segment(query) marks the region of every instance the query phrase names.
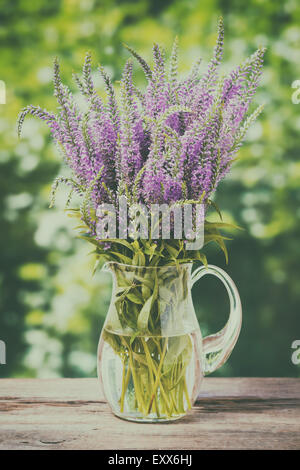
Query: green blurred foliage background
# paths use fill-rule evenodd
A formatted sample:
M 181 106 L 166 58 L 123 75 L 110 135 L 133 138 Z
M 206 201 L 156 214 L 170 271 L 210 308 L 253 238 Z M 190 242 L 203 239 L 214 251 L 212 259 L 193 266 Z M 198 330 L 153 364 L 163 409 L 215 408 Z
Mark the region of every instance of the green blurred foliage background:
M 226 29 L 223 71 L 227 71 L 261 45 L 267 46 L 264 76 L 255 102 L 266 102 L 265 111 L 253 128 L 229 177 L 219 187 L 215 199 L 229 221 L 234 221 L 246 229 L 234 234 L 234 240 L 228 243 L 230 262 L 226 267 L 222 254 L 212 247 L 208 250 L 209 261 L 226 269 L 238 285 L 244 309 L 244 323 L 239 341 L 228 363 L 215 374 L 231 376 L 300 376 L 300 368 L 291 363 L 292 341 L 300 338 L 300 283 L 299 272 L 300 250 L 300 169 L 299 152 L 300 106 L 292 103 L 292 82 L 300 77 L 300 4 L 295 0 L 251 0 L 247 1 L 229 0 L 142 0 L 138 1 L 120 0 L 1 0 L 0 4 L 1 78 L 6 84 L 8 103 L 0 105 L 0 224 L 0 338 L 7 344 L 7 365 L 0 365 L 0 377 L 73 377 L 95 375 L 97 342 L 110 300 L 111 282 L 108 274 L 98 272 L 94 278 L 91 274 L 93 261 L 87 254 L 91 249 L 84 242 L 76 239 L 72 223 L 63 211 L 65 194 L 60 191 L 57 209 L 48 209 L 50 184 L 60 170 L 61 162 L 45 125 L 34 119 L 25 121 L 22 141 L 16 138 L 16 118 L 21 107 L 31 103 L 54 110 L 56 105 L 52 87 L 52 62 L 55 55 L 61 59 L 64 80 L 70 85 L 72 70 L 79 71 L 87 50 L 92 51 L 95 67 L 101 61 L 116 82 L 129 53 L 121 45 L 125 41 L 150 60 L 153 41 L 159 42 L 169 51 L 175 35 L 179 34 L 181 49 L 180 73 L 184 74 L 199 56 L 203 57 L 203 71 L 212 51 L 216 35 L 217 17 L 223 13 Z M 220 329 L 226 319 L 228 308 L 226 293 L 216 280 L 206 277 L 194 290 L 193 296 L 198 317 L 204 334 Z M 136 66 L 136 80 L 142 85 L 143 76 Z M 95 81 L 100 90 L 104 87 L 96 74 Z

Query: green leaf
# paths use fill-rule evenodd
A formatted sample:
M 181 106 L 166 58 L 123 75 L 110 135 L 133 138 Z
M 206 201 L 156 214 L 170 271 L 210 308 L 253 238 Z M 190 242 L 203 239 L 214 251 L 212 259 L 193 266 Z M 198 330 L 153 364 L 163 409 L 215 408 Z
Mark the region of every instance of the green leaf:
M 221 221 L 223 220 L 221 211 L 217 204 L 213 201 L 212 200 L 208 200 L 209 204 L 212 205 L 218 214 Z
M 141 311 L 138 318 L 137 324 L 139 329 L 143 331 L 147 329 L 149 317 L 150 314 L 153 301 L 153 293 L 152 296 L 148 298 L 141 310 Z
M 145 277 L 137 275 L 138 274 L 135 274 L 135 278 L 139 281 L 140 281 L 141 285 L 144 286 L 144 285 L 151 289 L 152 291 L 153 286 L 153 282 Z
M 166 243 L 165 242 L 165 247 L 173 259 L 177 259 L 179 252 L 180 251 L 174 248 L 170 245 Z
M 196 259 L 200 261 L 206 266 L 208 265 L 208 263 L 206 255 L 198 251 L 196 255 Z
M 118 252 L 116 252 L 110 251 L 110 254 L 114 255 L 116 257 L 125 264 L 130 265 L 132 264 L 132 259 Z
M 116 293 L 117 295 L 122 294 L 127 290 L 128 292 L 128 286 L 123 286 L 121 287 L 117 287 L 116 289 Z
M 136 304 L 142 304 L 144 303 L 142 298 L 137 295 L 133 293 L 129 292 L 130 293 L 127 293 L 126 297 L 132 302 Z
M 102 260 L 98 257 L 95 262 L 93 269 L 92 275 L 94 275 L 96 272 L 101 261 Z
M 77 237 L 78 239 L 82 239 L 85 240 L 98 247 L 100 246 L 99 243 L 99 241 L 92 238 L 91 237 L 82 235 L 78 235 Z
M 225 244 L 223 239 L 221 237 L 217 242 L 220 247 L 222 250 L 225 256 L 226 264 L 228 264 L 228 253 L 227 248 Z
M 170 339 L 167 353 L 166 353 L 163 365 L 163 374 L 168 373 L 173 366 L 175 364 L 184 358 L 184 364 L 182 365 L 188 364 L 192 353 L 192 344 L 190 338 L 188 334 L 180 336 L 174 337 Z
M 138 253 L 138 266 L 145 266 L 146 262 L 146 260 L 145 256 L 141 250 Z
M 142 295 L 144 300 L 146 301 L 151 295 L 151 289 L 144 283 L 143 282 L 142 289 Z
M 134 250 L 129 242 L 123 239 L 109 239 L 109 238 L 104 240 L 105 242 L 109 242 L 118 244 L 124 246 L 129 249 L 129 250 L 134 251 Z
M 211 229 L 214 228 L 223 228 L 228 229 L 226 228 L 235 229 L 243 230 L 243 228 L 237 225 L 223 222 L 210 222 L 206 221 L 205 224 L 205 228 Z
M 136 338 L 138 335 L 139 337 L 140 332 L 138 331 L 137 331 L 131 336 L 130 341 L 130 346 L 131 346 L 133 342 Z M 135 353 L 132 354 L 135 355 Z
M 158 280 L 156 275 L 155 280 L 155 284 L 154 288 L 153 293 L 147 300 L 142 308 L 138 317 L 137 324 L 138 328 L 142 331 L 143 331 L 147 330 L 149 318 L 155 299 L 156 300 L 158 292 Z

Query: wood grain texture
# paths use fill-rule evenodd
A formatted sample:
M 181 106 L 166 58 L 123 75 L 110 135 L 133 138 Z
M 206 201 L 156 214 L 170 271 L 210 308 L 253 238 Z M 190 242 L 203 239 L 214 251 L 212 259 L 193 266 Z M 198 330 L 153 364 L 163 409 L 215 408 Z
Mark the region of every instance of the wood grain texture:
M 300 379 L 287 378 L 206 378 L 203 383 L 202 390 L 197 402 L 190 413 L 182 420 L 167 424 L 138 424 L 121 420 L 113 415 L 101 394 L 96 379 L 53 379 L 49 380 L 27 379 L 0 379 L 0 449 L 177 449 L 300 449 Z

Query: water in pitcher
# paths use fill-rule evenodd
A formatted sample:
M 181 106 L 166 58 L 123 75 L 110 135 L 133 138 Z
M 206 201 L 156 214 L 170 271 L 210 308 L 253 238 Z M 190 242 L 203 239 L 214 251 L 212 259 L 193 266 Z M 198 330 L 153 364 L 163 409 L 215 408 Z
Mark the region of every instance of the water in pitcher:
M 191 408 L 199 390 L 202 377 L 202 369 L 200 359 L 201 335 L 199 330 L 175 336 L 132 336 L 110 331 L 104 328 L 99 346 L 98 361 L 98 371 L 104 393 L 114 412 L 119 416 L 129 419 L 153 422 L 180 418 Z

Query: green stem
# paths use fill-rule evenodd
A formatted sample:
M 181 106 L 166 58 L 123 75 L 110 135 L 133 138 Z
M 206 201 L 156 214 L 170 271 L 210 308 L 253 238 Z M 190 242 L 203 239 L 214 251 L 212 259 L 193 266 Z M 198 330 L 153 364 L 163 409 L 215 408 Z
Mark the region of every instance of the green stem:
M 159 381 L 159 385 L 161 393 L 165 401 L 166 408 L 168 414 L 171 414 L 170 405 L 168 397 L 164 389 L 164 387 L 162 383 L 162 379 L 159 372 L 157 370 L 151 357 L 151 355 L 146 342 L 144 339 L 143 342 L 144 348 L 148 362 L 153 371 L 154 375 Z M 155 393 L 155 402 L 156 400 L 156 391 Z M 155 384 L 151 387 L 154 388 Z
M 153 373 L 152 368 L 153 370 L 152 364 L 152 360 L 151 355 L 147 346 L 147 344 L 144 338 L 141 338 L 141 339 L 144 349 L 146 356 L 147 363 L 149 372 L 150 379 L 150 383 L 151 385 L 150 390 L 153 389 L 154 385 L 154 380 Z M 155 399 L 154 404 L 157 415 L 159 416 L 159 411 L 157 401 L 155 396 Z M 150 392 L 150 397 L 151 395 L 151 390 Z
M 148 413 L 149 415 L 152 405 L 153 401 L 157 391 L 158 386 L 160 382 L 160 376 L 164 358 L 166 353 L 168 341 L 168 337 L 167 339 L 166 337 L 163 350 L 161 356 L 159 365 L 157 370 L 156 381 L 155 380 L 154 388 L 150 402 L 147 409 L 148 409 Z
M 125 374 L 125 370 L 126 364 L 125 366 L 125 361 L 124 359 L 123 368 L 123 374 L 122 387 L 122 391 L 120 403 L 120 412 L 123 412 L 124 410 L 124 403 L 125 395 L 127 390 L 130 377 L 130 367 L 128 366 L 126 374 L 126 377 Z
M 145 407 L 145 405 L 142 394 L 140 391 L 139 385 L 139 381 L 137 379 L 136 373 L 134 365 L 134 358 L 132 357 L 132 353 L 131 346 L 127 344 L 126 340 L 121 336 L 121 340 L 125 346 L 125 347 L 128 351 L 129 357 L 129 362 L 132 375 L 134 384 L 135 394 L 137 401 L 138 407 L 142 413 L 144 413 Z
M 140 391 L 139 384 L 139 382 L 137 378 L 135 368 L 133 362 L 132 353 L 130 349 L 129 350 L 129 358 L 132 375 L 134 384 L 135 393 L 137 400 L 141 412 L 144 413 L 144 410 L 146 410 L 145 405 L 142 394 Z
M 184 390 L 186 401 L 187 401 L 188 409 L 191 409 L 192 407 L 189 397 L 187 388 L 186 379 L 184 375 L 183 379 L 184 383 Z
M 122 383 L 122 390 L 120 400 L 120 411 L 123 412 L 124 406 L 125 383 L 125 357 L 123 360 Z

